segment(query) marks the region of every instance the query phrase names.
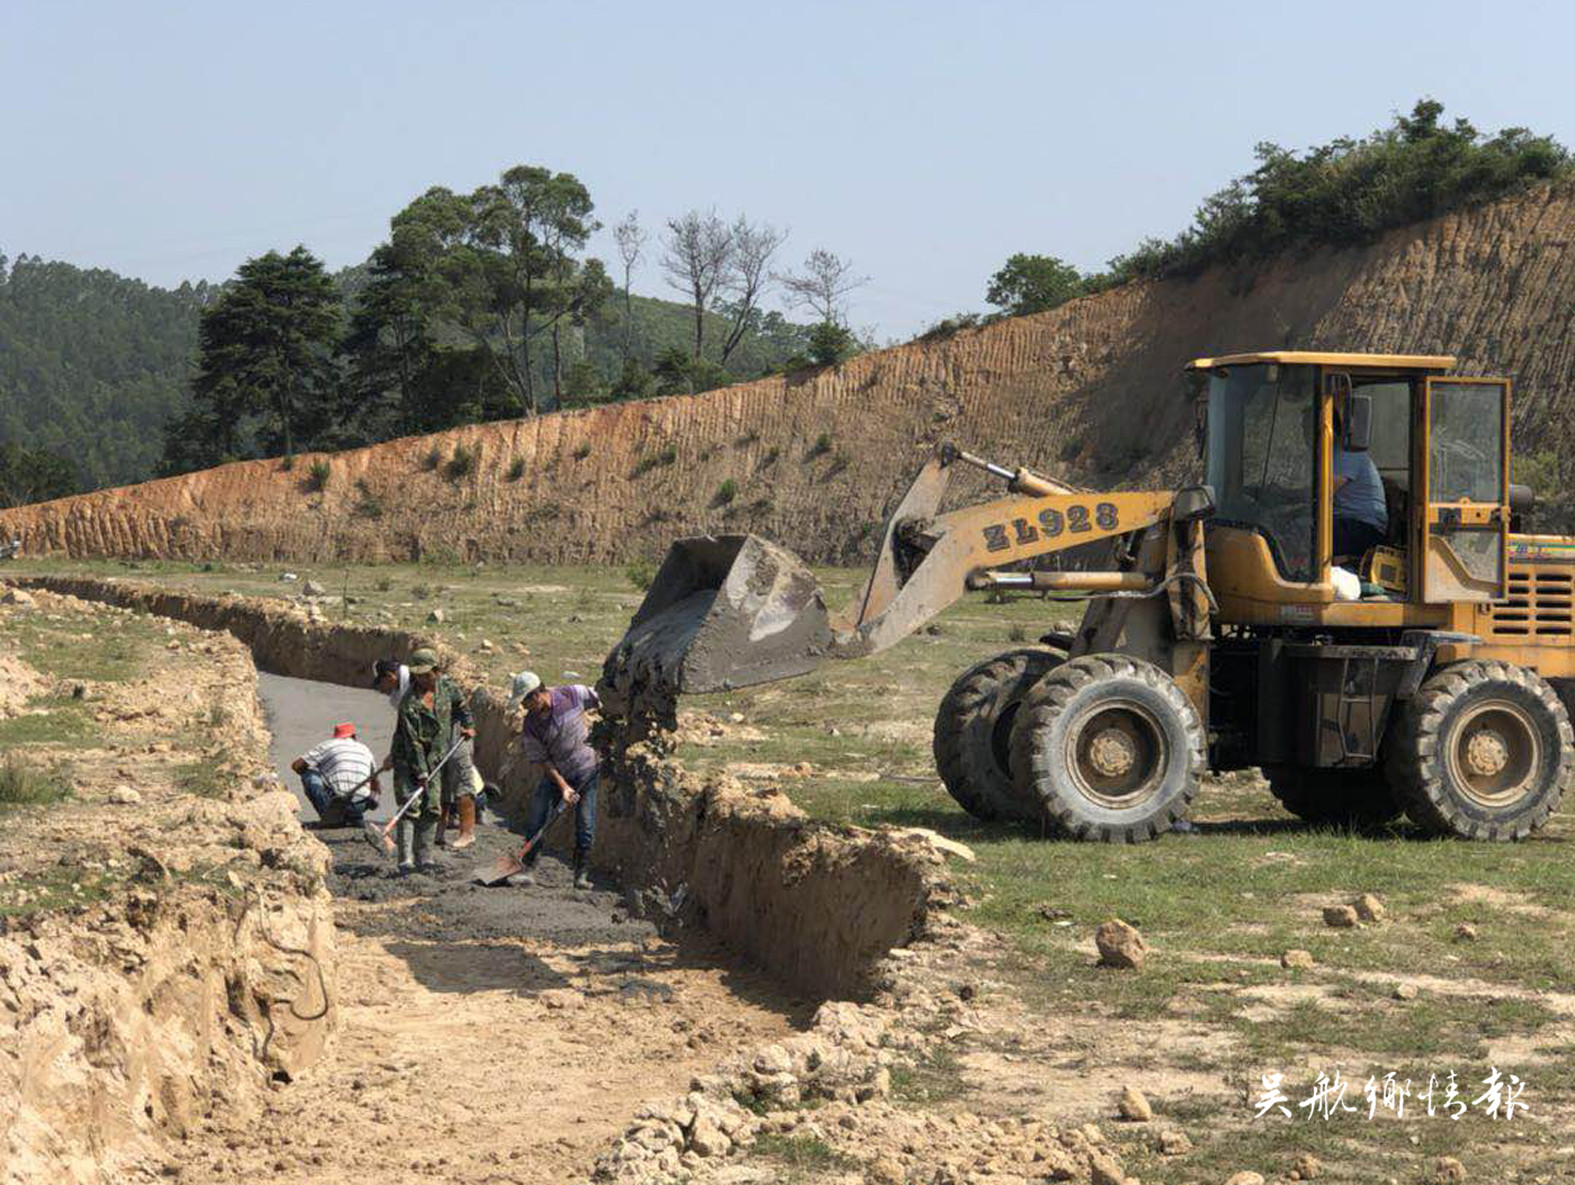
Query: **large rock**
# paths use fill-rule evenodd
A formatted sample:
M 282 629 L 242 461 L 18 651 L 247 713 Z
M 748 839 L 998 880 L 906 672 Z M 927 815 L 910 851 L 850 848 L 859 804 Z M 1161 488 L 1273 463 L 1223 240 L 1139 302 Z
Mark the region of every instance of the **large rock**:
M 1101 924 L 1096 931 L 1095 940 L 1099 953 L 1099 965 L 1124 969 L 1141 969 L 1148 955 L 1148 947 L 1140 932 L 1134 927 L 1117 918 Z

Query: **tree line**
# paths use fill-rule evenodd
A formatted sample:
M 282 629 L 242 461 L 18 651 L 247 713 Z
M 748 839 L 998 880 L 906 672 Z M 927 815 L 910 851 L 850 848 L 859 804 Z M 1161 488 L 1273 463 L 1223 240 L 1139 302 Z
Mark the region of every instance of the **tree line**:
M 470 194 L 430 188 L 391 219 L 389 239 L 339 285 L 304 246 L 249 259 L 201 315 L 190 408 L 166 424 L 161 472 L 179 473 L 243 457 L 346 447 L 404 434 L 643 396 L 696 391 L 772 371 L 835 363 L 861 347 L 847 320 L 847 299 L 864 281 L 850 262 L 825 249 L 813 250 L 798 269 L 776 267 L 788 233 L 768 224 L 696 209 L 667 220 L 654 236 L 632 211 L 613 228 L 621 272 L 616 280 L 586 248 L 599 225 L 587 187 L 571 174 L 520 164 Z M 639 342 L 659 303 L 632 294 L 632 274 L 653 250 L 665 281 L 682 299 L 689 325 L 683 341 Z M 812 325 L 796 325 L 763 304 L 772 292 L 816 317 Z
M 1446 125 L 1442 103 L 1424 98 L 1385 127 L 1361 138 L 1342 137 L 1299 153 L 1266 141 L 1255 146 L 1257 167 L 1203 200 L 1190 226 L 1171 239 L 1147 238 L 1131 251 L 1112 259 L 1106 271 L 1086 274 L 1054 255 L 1014 253 L 989 281 L 985 300 L 1007 316 L 1044 311 L 1072 299 L 1137 279 L 1195 275 L 1213 265 L 1252 265 L 1287 250 L 1363 244 L 1391 229 L 1429 219 L 1454 210 L 1507 197 L 1541 181 L 1570 177 L 1575 171 L 1569 151 L 1554 138 L 1514 126 L 1489 137 L 1463 118 Z

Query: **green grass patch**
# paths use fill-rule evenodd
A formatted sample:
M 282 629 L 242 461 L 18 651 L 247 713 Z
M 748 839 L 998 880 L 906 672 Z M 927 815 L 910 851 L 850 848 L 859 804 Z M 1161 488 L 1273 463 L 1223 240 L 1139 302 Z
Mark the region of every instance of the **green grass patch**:
M 755 1155 L 769 1159 L 791 1170 L 788 1180 L 796 1180 L 807 1174 L 849 1170 L 858 1166 L 857 1161 L 833 1148 L 822 1139 L 812 1135 L 791 1135 L 776 1133 L 764 1133 L 757 1137 L 752 1151 Z
M 71 785 L 57 766 L 46 770 L 37 769 L 10 753 L 0 765 L 0 810 L 13 810 L 58 803 L 71 795 Z
M 14 918 L 87 906 L 104 899 L 118 882 L 103 872 L 88 872 L 76 867 L 54 864 L 39 873 L 18 878 L 0 885 L 0 918 Z
M 174 772 L 175 785 L 182 791 L 204 797 L 219 799 L 227 798 L 234 783 L 234 776 L 222 770 L 217 760 L 205 758 L 185 763 L 177 767 Z
M 958 1098 L 967 1093 L 967 1088 L 955 1049 L 948 1045 L 938 1045 L 924 1055 L 909 1063 L 894 1064 L 890 1068 L 892 1098 L 897 1102 L 928 1106 Z
M 29 711 L 0 721 L 0 745 L 47 744 L 76 744 L 91 738 L 94 733 L 94 723 L 84 702 L 68 696 L 51 695 L 31 698 L 28 702 Z

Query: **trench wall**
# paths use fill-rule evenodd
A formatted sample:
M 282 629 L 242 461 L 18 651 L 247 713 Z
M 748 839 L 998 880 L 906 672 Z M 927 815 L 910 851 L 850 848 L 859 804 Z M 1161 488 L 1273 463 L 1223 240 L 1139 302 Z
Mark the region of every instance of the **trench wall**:
M 160 839 L 116 850 L 119 832 L 108 833 L 109 852 L 137 870 L 92 905 L 0 918 L 0 1185 L 150 1181 L 179 1174 L 180 1141 L 198 1131 L 211 1115 L 239 1124 L 264 1107 L 273 1078 L 292 1078 L 318 1062 L 338 1021 L 335 939 L 331 900 L 324 886 L 328 851 L 300 828 L 292 795 L 258 791 L 242 772 L 224 802 L 165 787 L 144 787 L 138 813 L 155 823 Z M 211 653 L 220 673 L 210 707 L 221 707 L 229 746 L 242 769 L 265 770 L 269 765 L 252 658 L 227 637 Z M 102 864 L 82 868 L 84 882 Z M 223 866 L 222 880 L 203 870 Z
M 892 948 L 924 934 L 931 914 L 954 898 L 941 858 L 922 840 L 813 822 L 781 795 L 750 793 L 727 778 L 699 778 L 653 744 L 635 744 L 604 765 L 594 862 L 657 910 L 677 910 L 796 988 L 824 997 L 860 996 L 874 962 Z M 429 645 L 444 657 L 450 674 L 468 691 L 477 726 L 477 758 L 484 774 L 501 786 L 507 806 L 519 812 L 539 779 L 539 771 L 522 759 L 503 696 L 488 687 L 472 665 L 436 640 L 402 631 L 311 622 L 303 613 L 259 598 L 198 596 L 121 580 L 51 575 L 15 578 L 13 582 L 228 631 L 250 648 L 257 667 L 272 673 L 364 687 L 374 660 Z

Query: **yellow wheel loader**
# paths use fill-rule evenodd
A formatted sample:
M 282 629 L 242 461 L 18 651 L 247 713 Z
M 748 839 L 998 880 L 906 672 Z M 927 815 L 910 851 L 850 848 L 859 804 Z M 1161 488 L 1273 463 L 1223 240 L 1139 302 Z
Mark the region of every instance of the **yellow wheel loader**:
M 830 615 L 813 576 L 791 553 L 753 536 L 694 537 L 674 543 L 627 634 L 608 658 L 601 686 L 613 711 L 803 674 L 829 659 L 854 658 L 889 648 L 971 590 L 1026 590 L 1088 597 L 1080 627 L 1004 653 L 963 673 L 943 699 L 935 726 L 935 754 L 942 779 L 962 807 L 979 816 L 1018 818 L 1075 839 L 1132 842 L 1155 838 L 1185 818 L 1204 771 L 1260 767 L 1284 807 L 1309 821 L 1349 824 L 1408 817 L 1425 831 L 1491 840 L 1520 839 L 1547 822 L 1575 771 L 1568 706 L 1575 682 L 1575 539 L 1521 533 L 1530 498 L 1509 483 L 1509 381 L 1449 376 L 1454 358 L 1280 351 L 1197 359 L 1186 368 L 1206 459 L 1206 483 L 1173 492 L 1087 492 L 945 446 L 920 472 L 885 528 L 873 574 L 845 613 Z M 944 489 L 958 466 L 982 469 L 1005 483 L 1002 499 L 941 512 Z M 1110 555 L 1102 571 L 1046 570 L 1035 561 L 1098 542 Z

